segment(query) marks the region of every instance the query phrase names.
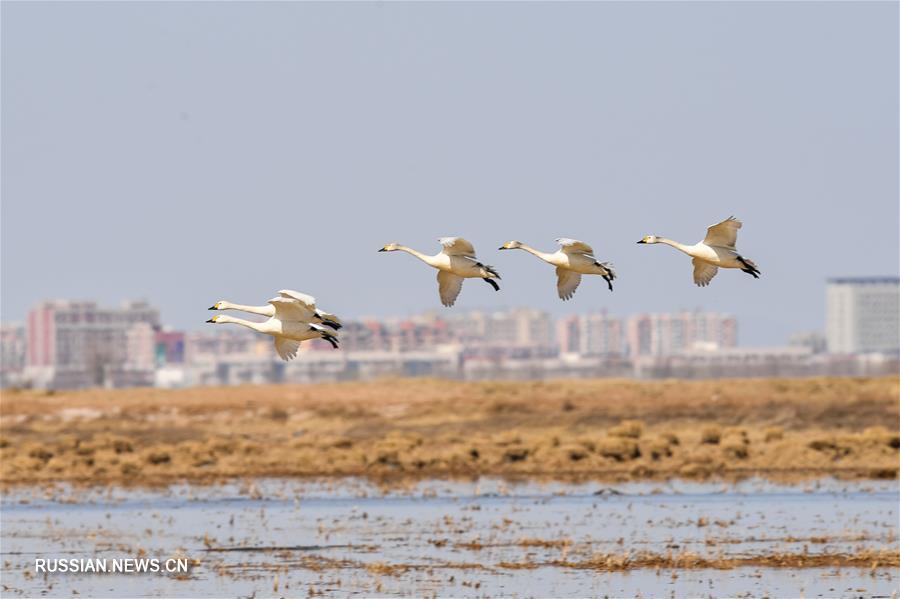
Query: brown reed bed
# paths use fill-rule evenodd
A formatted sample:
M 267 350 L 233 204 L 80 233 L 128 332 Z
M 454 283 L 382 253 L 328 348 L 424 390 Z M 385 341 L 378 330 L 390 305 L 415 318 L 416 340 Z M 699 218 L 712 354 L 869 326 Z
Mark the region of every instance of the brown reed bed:
M 205 484 L 235 477 L 276 476 L 364 476 L 383 479 L 493 475 L 584 480 L 616 480 L 763 476 L 788 481 L 824 476 L 852 478 L 896 478 L 900 469 L 900 377 L 640 382 L 610 379 L 471 383 L 426 379 L 298 386 L 199 388 L 171 391 L 149 389 L 66 392 L 4 391 L 0 400 L 0 483 L 6 485 L 68 481 L 87 484 L 162 484 L 182 480 Z

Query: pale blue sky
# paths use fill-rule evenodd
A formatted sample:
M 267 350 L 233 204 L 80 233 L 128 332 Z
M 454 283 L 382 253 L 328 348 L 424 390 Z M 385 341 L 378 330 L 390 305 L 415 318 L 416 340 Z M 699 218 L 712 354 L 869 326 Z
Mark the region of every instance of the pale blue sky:
M 257 304 L 284 286 L 314 293 L 326 309 L 349 317 L 440 310 L 433 271 L 406 255 L 375 252 L 394 240 L 433 253 L 440 235 L 464 235 L 503 276 L 499 294 L 480 281 L 467 282 L 455 309 L 528 305 L 560 314 L 606 308 L 616 314 L 700 307 L 737 314 L 742 344 L 781 344 L 792 331 L 822 328 L 825 278 L 833 275 L 898 274 L 898 3 L 341 3 L 2 3 L 2 318 L 22 321 L 30 304 L 45 298 L 88 298 L 111 304 L 135 296 L 159 305 L 165 321 L 177 327 L 199 328 L 217 298 Z M 692 285 L 690 259 L 668 247 L 635 245 L 647 233 L 695 243 L 709 224 L 733 214 L 745 220 L 737 247 L 760 265 L 764 277 L 757 281 L 738 271 L 722 271 L 708 289 Z M 548 250 L 557 236 L 581 238 L 618 267 L 620 278 L 613 294 L 600 279 L 585 281 L 571 303 L 557 300 L 552 268 L 521 252 L 497 252 L 499 244 L 513 238 Z

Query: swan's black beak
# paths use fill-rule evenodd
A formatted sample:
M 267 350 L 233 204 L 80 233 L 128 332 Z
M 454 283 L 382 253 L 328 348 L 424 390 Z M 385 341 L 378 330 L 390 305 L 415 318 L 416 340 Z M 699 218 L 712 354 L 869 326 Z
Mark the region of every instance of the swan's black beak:
M 214 305 L 210 307 L 209 306 L 208 310 L 217 310 L 217 307 Z
M 503 250 L 510 249 L 503 246 L 502 246 L 497 249 L 499 250 Z
M 210 319 L 204 322 L 208 323 L 215 323 L 215 320 L 214 319 Z
M 379 252 L 383 252 L 388 251 L 384 248 L 382 248 L 377 251 Z
M 643 240 L 641 240 L 635 243 L 639 244 L 643 244 L 647 243 Z

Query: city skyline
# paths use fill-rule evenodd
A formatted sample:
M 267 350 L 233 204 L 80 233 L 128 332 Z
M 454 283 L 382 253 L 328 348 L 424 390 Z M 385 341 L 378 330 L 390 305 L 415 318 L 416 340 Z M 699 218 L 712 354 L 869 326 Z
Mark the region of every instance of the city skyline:
M 611 317 L 625 319 L 633 316 L 642 315 L 717 312 L 703 305 L 682 306 L 656 311 L 633 311 L 615 312 L 603 306 L 581 309 L 572 302 L 567 302 L 563 311 L 555 311 L 522 304 L 485 306 L 475 305 L 448 309 L 440 306 L 435 307 L 411 308 L 407 313 L 369 314 L 338 314 L 343 320 L 350 321 L 384 320 L 388 321 L 410 319 L 432 315 L 439 318 L 452 319 L 473 312 L 506 312 L 525 309 L 531 309 L 545 312 L 557 321 L 588 315 L 606 314 Z M 5 313 L 1 322 L 6 325 L 26 325 L 28 312 L 36 306 L 48 302 L 94 303 L 106 307 L 115 307 L 124 306 L 134 303 L 147 303 L 157 308 L 159 304 L 152 298 L 143 297 L 133 298 L 125 297 L 116 301 L 94 298 L 44 298 L 27 307 L 22 319 L 7 319 Z M 789 343 L 792 336 L 803 333 L 821 333 L 824 337 L 827 327 L 827 310 L 828 293 L 822 297 L 822 320 L 808 329 L 795 329 L 785 331 L 784 336 L 775 343 L 754 345 L 783 345 Z M 191 332 L 207 330 L 211 327 L 205 320 L 191 323 L 184 327 L 178 326 L 166 318 L 164 311 L 159 309 L 160 320 L 164 329 Z M 836 280 L 872 279 L 881 280 L 896 280 L 894 276 L 877 276 L 875 277 L 829 277 L 823 283 L 822 289 L 826 289 L 829 282 Z M 237 303 L 254 303 L 243 298 L 226 298 Z M 264 320 L 264 317 L 243 314 L 251 320 Z M 208 318 L 208 311 L 200 311 L 202 318 Z M 220 298 L 210 303 L 225 299 Z M 266 303 L 260 299 L 259 304 Z
M 697 366 L 690 352 L 698 350 L 701 363 L 709 362 L 709 351 L 735 350 L 738 324 L 734 316 L 705 312 L 635 315 L 623 318 L 599 312 L 556 319 L 544 311 L 524 307 L 507 311 L 469 311 L 447 318 L 430 312 L 406 318 L 346 320 L 340 332 L 343 352 L 333 352 L 328 345 L 312 341 L 301 346 L 299 359 L 284 363 L 273 354 L 270 340 L 243 328 L 211 329 L 189 332 L 165 328 L 156 307 L 143 301 L 126 302 L 119 308 L 104 307 L 90 301 L 41 302 L 30 310 L 27 326 L 2 324 L 2 362 L 0 385 L 59 389 L 94 387 L 173 386 L 341 380 L 366 380 L 383 376 L 438 376 L 448 378 L 544 378 L 550 376 L 631 376 L 641 373 L 662 376 L 671 371 L 666 360 L 682 354 L 692 373 Z M 813 355 L 808 349 L 796 350 L 808 358 Z M 748 355 L 755 362 L 755 350 Z
M 241 327 L 180 331 L 165 326 L 156 307 L 144 301 L 131 301 L 116 309 L 84 301 L 42 302 L 31 308 L 27 325 L 1 324 L 2 358 L 0 386 L 55 389 L 146 386 L 169 387 L 293 382 L 300 383 L 425 376 L 469 380 L 603 377 L 668 378 L 842 375 L 867 375 L 895 373 L 900 355 L 900 335 L 890 335 L 872 324 L 894 318 L 900 305 L 900 278 L 830 280 L 828 332 L 797 332 L 787 347 L 747 347 L 738 345 L 739 322 L 732 314 L 698 311 L 612 315 L 602 311 L 556 318 L 544 311 L 526 307 L 509 310 L 470 310 L 446 317 L 432 311 L 404 318 L 343 320 L 340 352 L 318 339 L 304 343 L 296 360 L 284 362 L 274 353 L 270 339 Z
M 464 235 L 503 276 L 500 292 L 468 282 L 456 308 L 531 306 L 557 315 L 606 308 L 612 313 L 663 312 L 696 306 L 738 315 L 747 345 L 782 344 L 792 332 L 817 328 L 826 313 L 821 289 L 827 277 L 896 274 L 900 271 L 897 16 L 897 3 L 667 3 L 479 4 L 399 3 L 352 5 L 311 3 L 233 4 L 223 8 L 191 3 L 5 3 L 2 24 L 2 290 L 3 320 L 23 320 L 29 305 L 48 297 L 151 298 L 175 327 L 186 329 L 206 319 L 205 308 L 218 298 L 261 303 L 286 286 L 311 293 L 330 311 L 350 317 L 440 310 L 433 277 L 410 258 L 376 253 L 387 242 L 399 242 L 433 254 L 441 235 Z M 693 286 L 689 261 L 671 250 L 634 245 L 647 233 L 690 242 L 701 239 L 707 226 L 733 214 L 745 222 L 737 244 L 763 271 L 760 281 L 734 271 L 721 272 L 707 289 Z M 600 280 L 585 280 L 570 304 L 556 298 L 553 273 L 529 257 L 495 251 L 511 238 L 548 250 L 560 236 L 584 239 L 620 274 L 612 294 Z

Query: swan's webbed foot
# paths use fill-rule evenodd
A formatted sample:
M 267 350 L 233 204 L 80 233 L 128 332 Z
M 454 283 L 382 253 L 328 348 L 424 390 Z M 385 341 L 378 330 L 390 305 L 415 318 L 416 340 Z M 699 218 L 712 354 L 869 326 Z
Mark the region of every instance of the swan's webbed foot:
M 612 278 L 607 275 L 603 275 L 603 279 L 607 282 L 609 290 L 609 291 L 613 291 Z

